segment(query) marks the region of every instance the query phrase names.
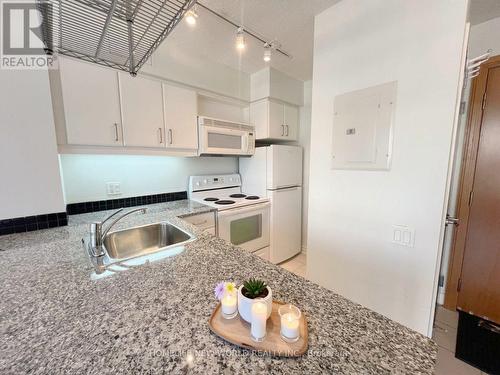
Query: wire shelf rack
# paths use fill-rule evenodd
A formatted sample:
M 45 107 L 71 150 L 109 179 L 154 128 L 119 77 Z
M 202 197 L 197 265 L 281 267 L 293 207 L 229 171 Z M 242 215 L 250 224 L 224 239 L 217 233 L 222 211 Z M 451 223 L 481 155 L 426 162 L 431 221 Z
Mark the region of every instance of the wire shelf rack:
M 42 24 L 42 31 L 45 49 L 48 54 L 56 53 L 126 71 L 133 75 L 136 74 L 194 4 L 197 0 L 38 0 L 38 8 L 43 17 Z

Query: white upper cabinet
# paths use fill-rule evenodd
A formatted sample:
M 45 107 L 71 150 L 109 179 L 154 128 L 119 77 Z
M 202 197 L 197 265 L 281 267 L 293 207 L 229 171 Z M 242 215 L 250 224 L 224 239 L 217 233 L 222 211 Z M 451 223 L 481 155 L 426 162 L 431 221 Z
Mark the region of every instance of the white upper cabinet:
M 294 141 L 298 139 L 299 114 L 299 110 L 298 107 L 292 105 L 284 104 L 284 116 L 285 134 L 286 138 Z
M 256 131 L 256 139 L 268 139 L 288 141 L 296 141 L 298 136 L 298 107 L 279 101 L 272 99 L 264 99 L 250 104 L 250 122 L 255 125 Z
M 123 144 L 118 85 L 118 73 L 109 69 L 104 69 L 95 65 L 79 62 L 69 59 L 60 59 L 60 72 L 65 124 L 66 142 L 71 145 L 123 146 Z
M 120 90 L 124 135 L 124 146 L 147 147 L 154 147 L 158 148 L 166 146 L 163 107 L 162 82 L 137 76 L 136 78 L 124 73 L 119 73 Z
M 163 84 L 163 93 L 166 133 L 166 143 L 168 148 L 177 149 L 182 149 L 197 150 L 198 146 L 197 119 L 197 94 L 195 91 L 170 85 Z

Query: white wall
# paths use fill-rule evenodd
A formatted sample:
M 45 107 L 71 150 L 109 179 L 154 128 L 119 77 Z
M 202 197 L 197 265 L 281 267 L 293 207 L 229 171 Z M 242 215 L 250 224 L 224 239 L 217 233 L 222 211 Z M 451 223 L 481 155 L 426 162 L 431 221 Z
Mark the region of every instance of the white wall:
M 302 202 L 302 209 L 303 213 L 302 218 L 302 247 L 303 251 L 307 251 L 308 213 L 309 180 L 310 149 L 311 121 L 312 90 L 312 80 L 304 82 L 304 105 L 300 109 L 299 114 L 300 118 L 299 127 L 299 138 L 298 143 L 303 149 L 303 180 L 302 193 L 303 197 Z
M 434 303 L 436 279 L 441 242 L 447 182 L 466 16 L 467 0 L 426 0 L 407 2 L 396 0 L 343 0 L 316 17 L 313 80 L 308 243 L 308 275 L 316 282 L 424 334 L 430 335 Z M 333 106 L 334 97 L 343 93 L 376 85 L 398 80 L 398 90 L 392 167 L 390 171 L 345 171 L 331 169 Z M 415 247 L 402 247 L 391 243 L 393 224 L 408 225 L 416 230 Z
M 67 204 L 72 203 L 129 197 L 170 192 L 186 191 L 189 175 L 220 173 L 237 173 L 237 158 L 227 157 L 184 158 L 160 156 L 97 155 L 60 155 L 64 179 L 64 188 Z M 106 182 L 120 182 L 122 195 L 118 196 L 108 196 L 106 190 Z
M 152 65 L 147 64 L 143 66 L 141 73 L 148 74 L 167 79 L 180 83 L 230 97 L 248 101 L 250 100 L 250 75 L 244 72 L 233 69 L 225 65 L 206 60 L 200 61 L 199 57 L 192 55 L 178 48 L 173 50 L 160 46 L 153 56 Z M 164 43 L 169 43 L 167 39 Z
M 483 23 L 471 26 L 469 45 L 469 57 L 475 57 L 484 54 L 489 49 L 493 49 L 492 56 L 500 55 L 500 39 L 499 35 L 500 29 L 500 16 Z
M 0 219 L 19 217 L 65 211 L 65 207 L 61 187 L 53 117 L 49 89 L 48 75 L 46 71 L 28 71 L 0 70 L 0 103 L 1 107 L 0 132 Z
M 304 103 L 304 85 L 303 81 L 298 80 L 283 73 L 271 67 L 267 67 L 251 75 L 250 80 L 251 91 L 250 96 L 252 102 L 265 98 L 270 97 L 284 101 L 301 107 Z

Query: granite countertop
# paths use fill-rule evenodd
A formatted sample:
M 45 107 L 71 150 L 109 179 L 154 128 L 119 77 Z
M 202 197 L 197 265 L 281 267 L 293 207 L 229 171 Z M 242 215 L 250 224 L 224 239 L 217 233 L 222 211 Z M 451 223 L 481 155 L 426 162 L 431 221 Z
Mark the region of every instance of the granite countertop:
M 91 280 L 92 267 L 81 243 L 82 237 L 87 236 L 88 222 L 105 217 L 107 212 L 70 216 L 70 226 L 0 237 L 0 374 L 25 373 L 100 373 L 201 373 L 205 374 L 262 373 L 328 373 L 351 374 L 396 373 L 433 373 L 437 345 L 426 337 L 334 293 L 208 234 L 202 233 L 177 216 L 210 211 L 208 207 L 187 200 L 153 205 L 146 215 L 132 215 L 119 224 L 117 228 L 167 220 L 195 234 L 198 238 L 179 255 L 97 280 Z M 221 280 L 234 280 L 237 284 L 250 277 L 258 277 L 267 280 L 276 299 L 297 304 L 307 316 L 309 328 L 309 352 L 300 358 L 278 358 L 250 352 L 227 343 L 210 332 L 207 322 L 216 304 L 213 294 L 214 285 Z

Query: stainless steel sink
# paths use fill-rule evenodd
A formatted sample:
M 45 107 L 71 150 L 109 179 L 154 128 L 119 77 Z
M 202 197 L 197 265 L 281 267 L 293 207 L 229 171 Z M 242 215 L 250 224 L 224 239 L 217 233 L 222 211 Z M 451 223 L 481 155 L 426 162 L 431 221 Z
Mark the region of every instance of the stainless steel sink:
M 102 238 L 102 245 L 96 247 L 91 233 L 90 242 L 82 240 L 86 248 L 91 261 L 95 268 L 95 276 L 102 277 L 150 262 L 152 262 L 179 254 L 184 250 L 184 245 L 195 240 L 196 237 L 174 225 L 168 222 L 160 222 L 107 233 Z

